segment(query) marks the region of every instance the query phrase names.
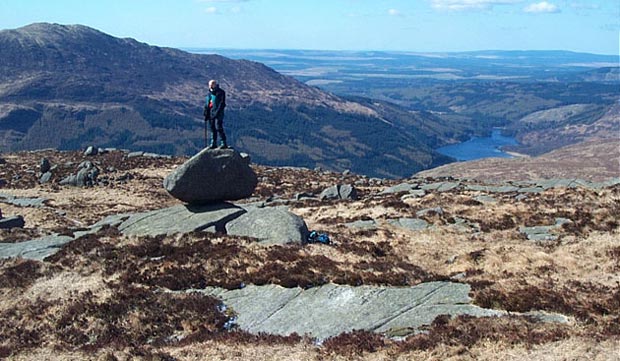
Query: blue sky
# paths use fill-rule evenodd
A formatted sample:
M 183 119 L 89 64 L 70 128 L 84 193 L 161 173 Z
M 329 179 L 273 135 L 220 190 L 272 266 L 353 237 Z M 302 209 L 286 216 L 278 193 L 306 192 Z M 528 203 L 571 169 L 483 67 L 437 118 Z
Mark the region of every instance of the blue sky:
M 330 0 L 109 0 L 105 1 L 65 0 L 1 0 L 0 5 L 0 29 L 17 28 L 33 22 L 51 22 L 65 24 L 84 24 L 118 37 L 130 37 L 153 45 L 177 47 L 353 50 L 391 50 L 425 52 L 488 50 L 567 50 L 605 54 L 618 54 L 620 39 L 620 0 Z

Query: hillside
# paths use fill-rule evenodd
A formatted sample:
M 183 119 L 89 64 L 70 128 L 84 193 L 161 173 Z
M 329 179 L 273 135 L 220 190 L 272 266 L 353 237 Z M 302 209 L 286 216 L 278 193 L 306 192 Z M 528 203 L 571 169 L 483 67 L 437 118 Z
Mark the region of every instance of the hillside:
M 79 149 L 91 144 L 101 147 L 114 147 L 177 155 L 192 154 L 204 146 L 202 107 L 208 79 L 217 78 L 228 95 L 227 130 L 235 148 L 253 153 L 255 161 L 265 164 L 319 167 L 341 171 L 347 169 L 364 174 L 393 177 L 409 175 L 419 170 L 445 163 L 450 160 L 432 151 L 435 143 L 449 140 L 432 130 L 439 119 L 417 117 L 406 125 L 388 118 L 367 105 L 345 100 L 299 82 L 259 63 L 242 60 L 232 60 L 216 55 L 197 55 L 174 49 L 155 47 L 129 39 L 119 39 L 84 26 L 39 23 L 13 30 L 2 30 L 0 37 L 0 150 L 5 151 L 46 148 Z M 418 122 L 425 123 L 425 136 L 416 136 Z
M 451 177 L 484 180 L 521 180 L 558 178 L 562 179 L 573 178 L 579 178 L 594 181 L 603 181 L 612 178 L 620 178 L 620 150 L 618 138 L 608 138 L 587 141 L 565 147 L 534 157 L 520 157 L 508 159 L 504 158 L 492 158 L 473 161 L 453 163 L 417 173 L 417 177 Z
M 252 197 L 235 203 L 234 208 L 256 204 L 262 210 L 286 209 L 303 218 L 309 229 L 328 234 L 332 243 L 262 245 L 257 238 L 206 229 L 146 235 L 154 228 L 141 229 L 143 233 L 126 234 L 123 225 L 129 216 L 161 224 L 171 219 L 149 216 L 160 210 L 185 208 L 194 216 L 206 212 L 171 198 L 162 187 L 162 179 L 187 158 L 134 156 L 118 150 L 87 157 L 81 152 L 45 151 L 6 153 L 0 163 L 0 206 L 4 217 L 23 215 L 25 228 L 0 229 L 0 358 L 15 360 L 377 360 L 446 359 L 461 360 L 614 359 L 620 346 L 619 223 L 619 181 L 602 184 L 582 180 L 569 183 L 509 180 L 516 172 L 491 175 L 504 181 L 418 177 L 392 180 L 300 168 L 253 166 L 260 181 Z M 58 182 L 87 160 L 101 169 L 94 186 L 75 188 Z M 329 337 L 314 337 L 279 331 L 322 322 L 330 325 L 353 324 L 352 330 Z M 358 190 L 358 199 L 320 200 L 317 194 L 335 184 L 353 184 Z M 46 238 L 64 243 L 39 247 L 39 253 L 10 253 Z M 355 326 L 389 310 L 378 326 L 361 331 Z M 43 185 L 38 182 L 43 158 L 48 160 L 53 177 Z M 382 327 L 412 318 L 422 321 L 420 327 Z M 577 168 L 566 168 L 562 178 L 582 177 Z M 270 323 L 273 331 L 260 333 L 252 329 Z M 455 310 L 476 309 L 480 313 L 451 315 Z M 301 309 L 294 318 L 282 319 L 292 308 Z M 418 293 L 419 300 L 396 295 L 405 292 Z M 248 322 L 247 313 L 264 317 L 260 321 Z M 116 223 L 100 222 L 105 218 L 120 220 Z M 389 297 L 389 301 L 379 302 L 376 297 Z
M 520 145 L 507 147 L 507 149 L 531 155 L 539 155 L 555 149 L 585 141 L 602 140 L 620 140 L 620 103 L 616 103 L 610 106 L 602 106 L 594 104 L 572 104 L 535 112 L 526 116 L 511 124 L 507 130 L 515 135 Z M 600 156 L 606 157 L 605 153 Z

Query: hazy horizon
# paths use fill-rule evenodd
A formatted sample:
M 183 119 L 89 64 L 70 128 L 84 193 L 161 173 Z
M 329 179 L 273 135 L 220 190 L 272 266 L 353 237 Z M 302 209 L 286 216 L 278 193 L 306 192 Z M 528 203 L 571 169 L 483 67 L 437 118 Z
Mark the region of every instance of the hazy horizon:
M 174 2 L 162 0 L 106 1 L 58 0 L 53 2 L 37 0 L 0 1 L 0 29 L 13 29 L 37 22 L 86 25 L 117 37 L 130 37 L 153 45 L 180 48 L 262 49 L 284 50 L 389 51 L 428 53 L 465 52 L 490 50 L 519 51 L 557 50 L 606 55 L 619 55 L 620 5 L 616 0 L 422 0 L 416 1 L 396 0 L 185 0 Z

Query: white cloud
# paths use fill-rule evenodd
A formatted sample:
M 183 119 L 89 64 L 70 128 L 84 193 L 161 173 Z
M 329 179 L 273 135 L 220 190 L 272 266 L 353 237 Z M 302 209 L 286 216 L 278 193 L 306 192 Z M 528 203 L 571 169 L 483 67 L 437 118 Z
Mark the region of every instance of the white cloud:
M 209 7 L 205 9 L 205 12 L 209 14 L 216 14 L 218 11 L 219 10 L 215 7 Z
M 542 1 L 542 2 L 531 4 L 527 6 L 524 10 L 525 12 L 530 13 L 556 13 L 560 12 L 560 10 L 557 6 L 546 1 Z
M 403 15 L 399 10 L 395 9 L 389 9 L 388 12 L 389 15 L 392 16 L 401 16 Z
M 466 10 L 480 10 L 489 9 L 496 5 L 507 5 L 519 3 L 524 0 L 431 0 L 432 6 L 437 9 L 442 10 L 453 10 L 457 11 Z

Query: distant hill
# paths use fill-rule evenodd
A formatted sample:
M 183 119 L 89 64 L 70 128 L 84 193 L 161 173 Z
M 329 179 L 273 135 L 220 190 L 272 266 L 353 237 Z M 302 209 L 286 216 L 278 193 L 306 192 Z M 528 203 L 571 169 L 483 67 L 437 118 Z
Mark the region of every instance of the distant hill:
M 603 181 L 613 178 L 620 177 L 620 148 L 618 138 L 607 138 L 587 141 L 564 147 L 536 157 L 527 157 L 507 159 L 503 158 L 493 158 L 464 162 L 453 163 L 418 173 L 418 177 L 450 177 L 484 180 L 488 181 L 493 180 L 499 181 L 565 178 L 579 178 L 592 181 Z
M 575 104 L 557 107 L 532 113 L 513 123 L 507 129 L 516 135 L 521 145 L 506 147 L 511 150 L 532 155 L 538 155 L 569 145 L 595 139 L 610 139 L 620 142 L 620 102 L 610 106 L 605 106 L 594 104 Z
M 304 84 L 257 62 L 229 59 L 221 56 L 192 54 L 175 49 L 150 46 L 132 39 L 119 39 L 85 26 L 37 23 L 16 30 L 0 30 L 0 151 L 48 148 L 79 149 L 89 145 L 134 149 L 167 154 L 192 154 L 204 146 L 202 112 L 203 101 L 209 79 L 217 78 L 228 94 L 227 131 L 235 148 L 251 153 L 255 162 L 271 165 L 319 166 L 336 171 L 347 169 L 363 174 L 387 177 L 407 176 L 419 170 L 451 161 L 431 149 L 446 140 L 446 135 L 432 129 L 440 128 L 441 120 L 422 113 L 410 118 L 401 110 L 398 117 L 390 119 L 369 104 L 346 100 Z

